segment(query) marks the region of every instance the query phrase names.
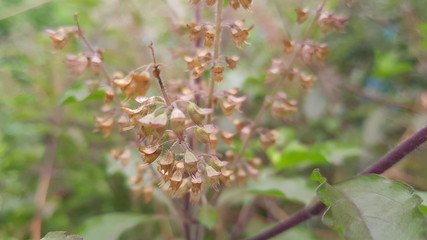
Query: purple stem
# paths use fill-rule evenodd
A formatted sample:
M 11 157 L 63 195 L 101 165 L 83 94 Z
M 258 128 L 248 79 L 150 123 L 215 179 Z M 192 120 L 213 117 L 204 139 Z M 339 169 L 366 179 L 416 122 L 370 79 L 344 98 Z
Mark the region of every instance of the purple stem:
M 376 174 L 380 174 L 387 170 L 417 148 L 422 144 L 427 141 L 427 126 L 426 126 L 407 139 L 389 152 L 379 161 L 357 175 Z M 327 207 L 322 203 L 316 200 L 316 203 L 298 212 L 290 218 L 280 223 L 276 226 L 271 229 L 256 236 L 249 240 L 265 240 L 280 234 L 288 230 L 309 219 L 313 216 L 323 213 Z

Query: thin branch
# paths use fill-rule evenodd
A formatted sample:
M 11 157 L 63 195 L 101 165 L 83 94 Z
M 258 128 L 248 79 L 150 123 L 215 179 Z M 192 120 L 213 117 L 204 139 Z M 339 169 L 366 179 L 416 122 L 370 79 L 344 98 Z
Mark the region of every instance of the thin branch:
M 161 65 L 157 64 L 157 62 L 155 56 L 153 45 L 153 43 L 151 42 L 148 47 L 150 48 L 154 65 L 153 74 L 154 76 L 158 81 L 162 94 L 166 102 L 166 105 L 169 107 L 171 104 L 166 88 L 160 75 L 161 72 L 159 66 Z
M 427 141 L 427 126 L 417 132 L 393 149 L 388 153 L 379 161 L 357 175 L 376 174 L 380 174 L 384 172 L 395 164 L 397 163 L 410 153 L 416 149 L 422 144 Z M 287 220 L 280 223 L 276 226 L 271 229 L 256 236 L 249 240 L 265 240 L 280 234 L 288 230 L 309 219 L 313 216 L 323 213 L 327 208 L 322 202 L 316 201 L 313 205 L 302 210 L 297 213 Z
M 217 5 L 215 19 L 215 36 L 213 53 L 213 57 L 212 62 L 213 62 L 213 66 L 216 66 L 219 57 L 220 47 L 221 33 L 222 27 L 221 29 L 222 15 L 222 9 L 223 1 L 217 1 Z M 208 102 L 207 107 L 212 109 L 213 105 L 214 93 L 215 86 L 214 73 L 213 75 L 211 71 L 211 76 L 209 86 Z M 212 116 L 208 114 L 207 123 L 209 125 L 212 121 Z
M 74 20 L 77 27 L 77 33 L 78 35 L 82 40 L 84 44 L 91 53 L 95 55 L 98 55 L 99 53 L 91 44 L 87 39 L 83 33 L 83 32 L 79 24 L 79 16 L 76 12 L 74 15 Z M 108 84 L 113 87 L 114 87 L 113 80 L 108 73 L 108 71 L 107 71 L 103 61 L 101 61 L 100 65 L 102 73 L 107 80 L 108 80 Z

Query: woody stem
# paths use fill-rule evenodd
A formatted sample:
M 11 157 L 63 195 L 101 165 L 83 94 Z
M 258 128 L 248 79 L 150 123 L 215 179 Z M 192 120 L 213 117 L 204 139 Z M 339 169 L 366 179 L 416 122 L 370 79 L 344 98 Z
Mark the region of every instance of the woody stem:
M 219 57 L 220 47 L 221 33 L 222 11 L 222 1 L 217 1 L 217 5 L 215 19 L 215 37 L 214 42 L 213 57 L 212 61 L 213 63 L 213 67 L 217 66 L 217 62 Z M 213 104 L 215 84 L 214 75 L 211 70 L 211 76 L 209 86 L 208 104 L 207 105 L 208 108 L 213 108 Z M 207 124 L 213 123 L 212 122 L 212 116 L 208 114 L 207 120 Z

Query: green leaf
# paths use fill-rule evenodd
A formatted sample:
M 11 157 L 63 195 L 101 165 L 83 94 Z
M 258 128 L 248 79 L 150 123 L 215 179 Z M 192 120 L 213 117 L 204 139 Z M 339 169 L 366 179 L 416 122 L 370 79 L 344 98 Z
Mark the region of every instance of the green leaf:
M 216 225 L 218 222 L 218 213 L 216 209 L 207 205 L 205 205 L 201 207 L 199 216 L 198 220 L 206 227 L 209 229 L 211 229 L 216 226 Z
M 304 145 L 297 141 L 293 141 L 287 145 L 281 153 L 276 150 L 275 148 L 271 148 L 267 150 L 267 154 L 270 159 L 276 168 L 276 169 L 280 169 L 297 166 L 309 166 L 323 164 L 327 164 L 328 162 L 321 152 L 321 148 L 315 148 Z
M 420 207 L 421 212 L 426 216 L 427 216 L 427 192 L 416 191 L 416 194 L 421 198 L 423 202 L 421 206 Z
M 43 238 L 40 240 L 83 240 L 83 238 L 79 236 L 75 235 L 67 235 L 65 231 L 57 231 L 53 232 L 50 232 Z
M 85 240 L 115 240 L 119 238 L 122 233 L 131 228 L 144 221 L 153 221 L 147 216 L 138 214 L 124 213 L 112 213 L 98 216 L 88 219 L 82 227 L 81 234 Z
M 409 72 L 413 68 L 411 63 L 402 61 L 396 52 L 380 53 L 377 52 L 376 55 L 377 57 L 375 61 L 375 69 L 373 75 L 376 77 L 382 78 L 386 78 L 402 74 Z
M 98 90 L 93 93 L 90 93 L 87 87 L 84 83 L 79 82 L 73 85 L 67 89 L 59 100 L 57 104 L 60 105 L 64 105 L 70 103 L 76 102 L 80 102 L 85 100 L 89 100 L 102 99 L 104 96 L 104 91 L 102 90 Z
M 366 175 L 351 179 L 342 183 L 332 186 L 325 181 L 318 187 L 317 194 L 321 201 L 329 207 L 322 219 L 323 223 L 342 233 L 346 239 L 353 240 L 381 240 L 424 239 L 426 228 L 425 219 L 419 209 L 421 199 L 414 192 L 412 188 L 401 182 L 390 180 L 378 175 Z M 319 179 L 322 181 L 320 173 L 317 170 L 313 175 L 312 179 Z
M 248 184 L 248 190 L 252 193 L 262 195 L 284 198 L 297 201 L 308 205 L 314 196 L 315 186 L 312 185 L 303 178 L 282 178 L 276 177 L 266 176 Z

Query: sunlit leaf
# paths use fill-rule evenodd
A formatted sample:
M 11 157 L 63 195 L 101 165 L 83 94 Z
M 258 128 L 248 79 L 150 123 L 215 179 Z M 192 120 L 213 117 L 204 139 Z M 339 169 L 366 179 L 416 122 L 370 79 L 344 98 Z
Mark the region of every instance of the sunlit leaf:
M 267 150 L 267 154 L 274 165 L 278 169 L 296 166 L 307 166 L 327 164 L 328 162 L 327 160 L 319 150 L 302 144 L 297 141 L 293 141 L 284 147 L 283 152 L 278 152 L 275 148 L 271 148 Z
M 424 217 L 419 209 L 421 202 L 421 198 L 416 195 L 411 187 L 401 182 L 390 180 L 378 175 L 368 175 L 357 177 L 333 186 L 329 185 L 323 177 L 316 171 L 311 178 L 321 181 L 317 194 L 321 201 L 329 207 L 322 219 L 323 223 L 342 233 L 345 238 L 351 240 L 380 240 L 425 239 L 426 226 Z

